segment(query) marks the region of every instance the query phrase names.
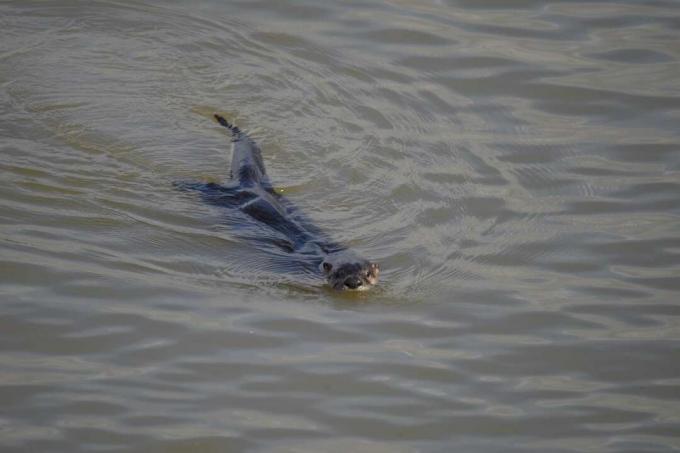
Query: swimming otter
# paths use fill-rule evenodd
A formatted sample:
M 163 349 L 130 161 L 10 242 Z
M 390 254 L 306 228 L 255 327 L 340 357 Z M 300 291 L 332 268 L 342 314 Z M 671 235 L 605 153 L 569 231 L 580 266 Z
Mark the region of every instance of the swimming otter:
M 231 180 L 226 186 L 213 183 L 183 183 L 175 184 L 180 188 L 200 191 L 204 199 L 211 204 L 229 208 L 237 208 L 249 216 L 282 234 L 285 239 L 276 241 L 276 245 L 285 250 L 312 262 L 320 274 L 324 276 L 331 287 L 337 290 L 366 290 L 377 283 L 380 270 L 378 264 L 368 261 L 355 252 L 340 244 L 331 241 L 287 200 L 275 192 L 266 173 L 260 149 L 248 135 L 216 113 L 214 118 L 223 126 L 231 131 L 233 148 L 231 167 Z

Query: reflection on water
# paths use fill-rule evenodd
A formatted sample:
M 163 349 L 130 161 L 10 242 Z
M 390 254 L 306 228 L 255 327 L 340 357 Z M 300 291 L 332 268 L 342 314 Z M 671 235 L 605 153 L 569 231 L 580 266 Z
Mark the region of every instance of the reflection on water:
M 674 2 L 449 1 L 261 2 L 0 2 L 0 293 L 0 447 L 13 451 L 92 451 L 99 448 L 153 451 L 563 451 L 667 451 L 678 447 L 680 305 L 680 177 L 679 6 Z M 223 180 L 229 171 L 228 141 L 210 115 L 219 110 L 259 141 L 272 182 L 332 236 L 382 264 L 381 287 L 369 293 L 340 296 L 307 279 L 283 271 L 269 253 L 230 228 L 227 214 L 171 187 L 179 179 Z

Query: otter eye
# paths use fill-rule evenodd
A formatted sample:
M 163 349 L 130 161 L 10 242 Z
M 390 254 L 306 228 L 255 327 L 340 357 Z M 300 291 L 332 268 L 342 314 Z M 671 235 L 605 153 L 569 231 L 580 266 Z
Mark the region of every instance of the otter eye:
M 330 263 L 326 262 L 323 263 L 323 268 L 326 272 L 330 272 L 332 268 L 332 265 Z

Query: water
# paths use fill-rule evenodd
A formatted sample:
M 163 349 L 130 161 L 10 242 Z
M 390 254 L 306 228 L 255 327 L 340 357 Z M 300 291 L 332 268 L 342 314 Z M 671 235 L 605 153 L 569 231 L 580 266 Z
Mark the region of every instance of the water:
M 0 450 L 9 451 L 543 452 L 664 451 L 680 449 L 680 109 L 680 4 L 676 2 L 593 1 L 580 3 L 542 0 L 289 2 L 266 0 L 254 2 L 0 2 Z M 210 117 L 219 111 L 258 139 L 273 183 L 332 236 L 382 264 L 381 287 L 360 295 L 337 295 L 313 281 L 279 271 L 269 254 L 230 229 L 224 213 L 172 188 L 172 181 L 191 179 L 223 180 L 229 167 L 227 135 Z

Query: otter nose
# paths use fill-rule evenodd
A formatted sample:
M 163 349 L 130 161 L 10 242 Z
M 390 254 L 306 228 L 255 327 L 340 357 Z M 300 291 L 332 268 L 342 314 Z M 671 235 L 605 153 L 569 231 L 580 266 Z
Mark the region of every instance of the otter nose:
M 354 277 L 349 277 L 345 280 L 344 284 L 349 288 L 352 289 L 356 289 L 361 286 L 362 286 L 363 283 L 360 278 Z

